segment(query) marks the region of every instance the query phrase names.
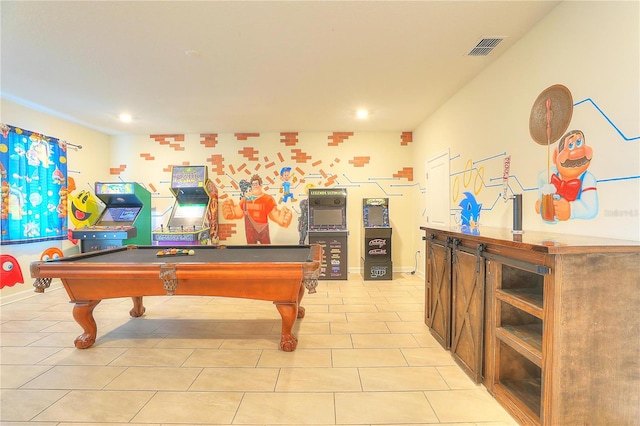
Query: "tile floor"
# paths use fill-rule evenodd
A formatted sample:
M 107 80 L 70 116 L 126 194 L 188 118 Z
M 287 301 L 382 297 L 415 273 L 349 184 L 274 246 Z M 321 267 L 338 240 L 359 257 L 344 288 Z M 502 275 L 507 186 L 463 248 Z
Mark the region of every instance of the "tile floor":
M 423 321 L 423 278 L 409 274 L 396 273 L 394 281 L 364 281 L 360 274 L 350 274 L 347 281 L 320 281 L 317 294 L 305 295 L 306 318 L 298 320 L 294 331 L 299 340 L 297 351 L 288 353 L 279 350 L 280 316 L 271 302 L 209 297 L 145 297 L 146 314 L 141 318 L 129 318 L 130 298 L 102 301 L 93 312 L 98 325 L 98 338 L 92 349 L 78 350 L 72 344 L 81 329 L 74 321 L 66 292 L 60 287 L 0 307 L 1 321 L 0 381 L 1 385 L 0 423 L 5 426 L 168 425 L 467 425 L 517 425 L 507 412 L 490 396 L 484 387 L 473 384 L 430 334 Z

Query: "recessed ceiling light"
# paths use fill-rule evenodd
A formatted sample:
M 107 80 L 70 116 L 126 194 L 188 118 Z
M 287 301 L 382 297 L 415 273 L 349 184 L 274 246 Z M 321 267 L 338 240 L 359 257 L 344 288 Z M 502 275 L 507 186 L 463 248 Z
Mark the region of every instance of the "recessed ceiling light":
M 199 58 L 201 56 L 201 52 L 193 49 L 189 49 L 185 51 L 185 55 L 191 57 L 195 58 Z
M 128 122 L 132 122 L 133 118 L 130 114 L 126 113 L 123 113 L 119 115 L 119 119 L 123 122 L 130 123 Z
M 367 119 L 369 115 L 369 114 L 368 110 L 364 109 L 359 109 L 356 113 L 356 117 L 359 119 Z

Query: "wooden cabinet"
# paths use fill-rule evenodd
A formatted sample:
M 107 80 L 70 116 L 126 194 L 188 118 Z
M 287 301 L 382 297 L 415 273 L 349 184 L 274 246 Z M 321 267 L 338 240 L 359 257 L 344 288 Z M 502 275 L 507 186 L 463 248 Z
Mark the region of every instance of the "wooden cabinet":
M 432 334 L 444 348 L 450 349 L 454 359 L 477 384 L 482 381 L 483 340 L 484 328 L 483 324 L 485 299 L 484 294 L 484 259 L 480 256 L 483 248 L 482 243 L 475 247 L 466 245 L 464 240 L 433 232 L 427 235 L 427 276 L 425 294 L 425 322 L 430 327 Z
M 450 270 L 450 347 L 455 358 L 470 360 L 469 351 L 479 355 L 484 386 L 521 424 L 564 425 L 637 425 L 640 412 L 640 242 L 530 232 L 514 236 L 507 230 L 483 228 L 480 235 L 466 235 L 451 229 L 420 228 L 426 233 L 427 252 L 425 319 L 433 325 L 439 314 L 436 294 L 438 271 Z M 473 324 L 482 328 L 484 349 L 479 352 L 468 342 L 478 338 L 478 329 L 473 335 Z M 469 294 L 479 295 L 484 292 L 484 317 L 480 307 L 471 308 Z M 449 243 L 441 245 L 446 255 L 438 256 L 430 246 L 448 239 Z M 484 288 L 469 291 L 474 280 Z M 465 342 L 462 350 L 456 340 Z

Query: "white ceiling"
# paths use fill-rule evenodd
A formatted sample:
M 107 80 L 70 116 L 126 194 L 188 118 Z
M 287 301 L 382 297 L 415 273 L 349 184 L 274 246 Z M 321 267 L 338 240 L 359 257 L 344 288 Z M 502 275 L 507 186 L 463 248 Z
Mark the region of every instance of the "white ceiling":
M 122 1 L 34 2 L 1 0 L 1 63 L 0 86 L 2 97 L 110 134 L 133 134 L 316 131 L 412 131 L 437 108 L 525 34 L 560 2 L 556 1 L 190 1 Z M 506 37 L 489 56 L 467 56 L 481 38 Z M 354 111 L 362 106 L 371 110 L 370 118 L 357 122 Z M 123 111 L 134 115 L 133 123 L 122 124 L 116 118 Z M 197 55 L 185 54 L 192 49 Z

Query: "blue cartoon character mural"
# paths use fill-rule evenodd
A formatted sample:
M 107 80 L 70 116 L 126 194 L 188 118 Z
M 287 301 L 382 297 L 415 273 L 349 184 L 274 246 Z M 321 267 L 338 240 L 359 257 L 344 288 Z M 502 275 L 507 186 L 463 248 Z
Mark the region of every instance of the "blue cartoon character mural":
M 459 207 L 461 207 L 460 220 L 461 218 L 461 232 L 477 235 L 479 234 L 479 228 L 478 230 L 479 221 L 482 205 L 478 203 L 474 195 L 469 192 L 464 192 L 465 198 L 459 203 Z
M 291 167 L 283 167 L 280 172 L 280 178 L 282 182 L 282 186 L 280 192 L 284 196 L 280 198 L 280 202 L 286 203 L 290 198 L 292 202 L 296 202 L 291 191 L 291 181 L 295 182 L 297 179 L 291 175 Z

